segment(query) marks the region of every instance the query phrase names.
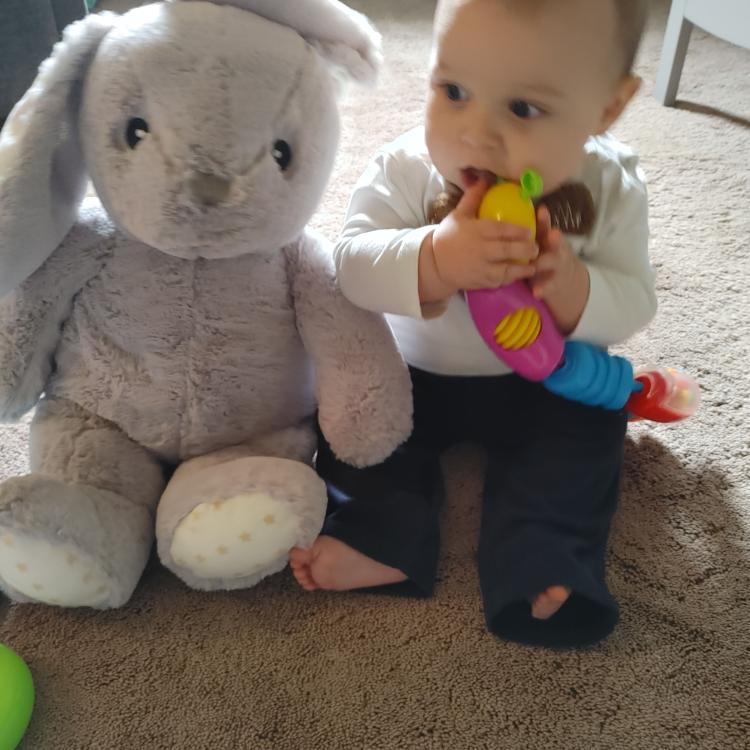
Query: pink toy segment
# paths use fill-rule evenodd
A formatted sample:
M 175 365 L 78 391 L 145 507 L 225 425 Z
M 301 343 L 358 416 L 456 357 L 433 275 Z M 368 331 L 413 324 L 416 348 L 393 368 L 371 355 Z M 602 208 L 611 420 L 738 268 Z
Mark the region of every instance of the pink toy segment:
M 535 299 L 525 281 L 518 282 L 496 289 L 472 290 L 465 292 L 468 306 L 475 325 L 488 347 L 515 372 L 526 379 L 537 382 L 545 379 L 562 363 L 564 349 L 564 342 L 546 305 Z

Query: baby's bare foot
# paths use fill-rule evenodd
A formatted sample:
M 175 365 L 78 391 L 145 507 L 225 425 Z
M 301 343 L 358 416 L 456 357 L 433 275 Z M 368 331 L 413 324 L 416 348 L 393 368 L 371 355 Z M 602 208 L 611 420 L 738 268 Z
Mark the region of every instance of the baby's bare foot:
M 545 591 L 535 597 L 531 602 L 533 618 L 544 620 L 549 618 L 556 613 L 569 597 L 572 591 L 569 588 L 561 586 L 551 586 Z
M 319 536 L 309 550 L 294 548 L 290 553 L 290 566 L 297 581 L 305 589 L 309 591 L 320 589 L 340 591 L 391 584 L 404 581 L 408 578 L 403 572 L 380 563 L 355 550 L 339 540 L 329 536 Z
M 294 548 L 289 552 L 289 563 L 295 578 L 301 587 L 308 591 L 313 591 L 319 588 L 313 579 L 310 570 L 313 553 L 313 548 L 308 549 Z

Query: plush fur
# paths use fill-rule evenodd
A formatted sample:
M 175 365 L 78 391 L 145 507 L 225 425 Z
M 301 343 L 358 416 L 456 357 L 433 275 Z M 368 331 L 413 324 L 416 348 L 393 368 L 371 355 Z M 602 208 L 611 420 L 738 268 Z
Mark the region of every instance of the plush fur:
M 383 319 L 350 306 L 337 289 L 328 244 L 304 227 L 319 201 L 332 167 L 338 136 L 337 92 L 340 73 L 362 80 L 372 79 L 379 60 L 378 37 L 364 18 L 334 0 L 238 0 L 234 3 L 162 2 L 123 15 L 99 14 L 71 26 L 8 121 L 0 140 L 0 418 L 12 421 L 37 405 L 31 432 L 31 474 L 0 484 L 0 587 L 13 599 L 71 606 L 116 607 L 127 601 L 138 581 L 156 533 L 161 560 L 192 587 L 208 589 L 245 587 L 284 567 L 290 546 L 310 544 L 320 529 L 326 504 L 326 488 L 310 466 L 315 448 L 314 417 L 340 458 L 359 466 L 383 460 L 408 434 L 412 422 L 409 377 Z M 89 175 L 100 199 L 80 202 Z

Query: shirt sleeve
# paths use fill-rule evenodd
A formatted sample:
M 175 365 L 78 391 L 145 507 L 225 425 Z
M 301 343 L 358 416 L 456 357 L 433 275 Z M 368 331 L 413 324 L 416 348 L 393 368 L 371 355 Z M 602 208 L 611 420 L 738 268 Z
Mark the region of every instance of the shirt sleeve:
M 654 316 L 657 308 L 654 277 L 648 254 L 648 242 L 649 238 L 647 192 L 644 175 L 638 166 L 636 157 L 632 154 L 619 161 L 613 161 L 603 170 L 599 211 L 602 218 L 589 246 L 584 248 L 581 258 L 588 268 L 590 279 L 589 297 L 580 321 L 570 338 L 605 347 L 622 342 L 647 325 Z
M 411 164 L 386 151 L 378 153 L 355 186 L 349 205 L 344 228 L 334 250 L 334 261 L 342 293 L 354 304 L 367 310 L 417 318 L 429 317 L 437 312 L 427 305 L 423 310 L 419 300 L 418 279 L 419 250 L 424 237 L 435 229 L 433 225 L 426 225 L 422 205 L 428 171 L 422 162 Z

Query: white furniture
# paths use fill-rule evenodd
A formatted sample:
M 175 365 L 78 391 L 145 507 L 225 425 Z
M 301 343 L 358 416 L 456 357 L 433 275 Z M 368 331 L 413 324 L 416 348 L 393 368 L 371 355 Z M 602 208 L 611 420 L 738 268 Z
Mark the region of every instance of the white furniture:
M 661 103 L 669 106 L 674 104 L 692 29 L 694 25 L 714 35 L 737 45 L 750 48 L 750 0 L 672 0 L 671 10 L 665 33 L 665 39 L 654 94 Z

